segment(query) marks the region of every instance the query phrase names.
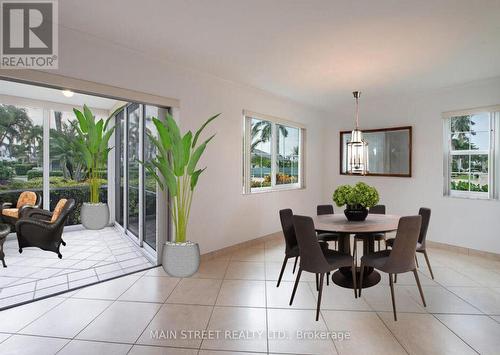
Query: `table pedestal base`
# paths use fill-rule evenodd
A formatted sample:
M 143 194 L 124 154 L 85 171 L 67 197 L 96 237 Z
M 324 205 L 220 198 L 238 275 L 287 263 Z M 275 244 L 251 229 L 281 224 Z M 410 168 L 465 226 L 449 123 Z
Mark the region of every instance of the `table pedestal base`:
M 332 280 L 336 285 L 346 288 L 354 288 L 353 284 L 351 268 L 343 268 L 333 273 Z M 372 269 L 370 273 L 367 267 L 363 276 L 363 283 L 362 288 L 367 288 L 375 285 L 379 283 L 381 279 L 380 274 L 376 271 Z M 358 267 L 356 272 L 357 282 L 359 283 L 360 277 L 360 268 Z M 359 284 L 357 285 L 359 289 Z
M 332 280 L 335 284 L 345 288 L 353 288 L 352 271 L 352 267 L 343 267 L 333 273 Z M 381 278 L 380 274 L 371 267 L 366 267 L 364 271 L 362 288 L 370 287 L 380 282 Z M 338 251 L 351 255 L 350 240 L 350 235 L 347 233 L 341 233 L 338 242 Z M 363 235 L 363 255 L 368 255 L 374 252 L 374 238 L 372 234 Z M 358 283 L 360 279 L 360 267 L 357 267 L 356 273 L 357 281 Z

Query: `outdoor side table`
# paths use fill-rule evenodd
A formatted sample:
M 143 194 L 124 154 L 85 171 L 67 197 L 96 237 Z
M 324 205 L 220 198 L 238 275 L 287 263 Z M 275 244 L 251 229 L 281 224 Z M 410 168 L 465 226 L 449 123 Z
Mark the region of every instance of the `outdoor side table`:
M 7 267 L 6 263 L 5 262 L 5 254 L 3 250 L 3 245 L 5 241 L 7 236 L 10 232 L 10 226 L 7 224 L 0 224 L 0 258 L 2 262 L 3 266 L 3 267 Z

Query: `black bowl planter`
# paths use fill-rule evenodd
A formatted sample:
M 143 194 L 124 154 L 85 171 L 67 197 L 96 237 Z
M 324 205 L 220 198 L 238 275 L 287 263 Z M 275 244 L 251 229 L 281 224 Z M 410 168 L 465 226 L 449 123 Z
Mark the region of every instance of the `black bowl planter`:
M 368 215 L 368 209 L 364 207 L 358 206 L 351 206 L 347 205 L 345 211 L 344 209 L 344 213 L 346 217 L 349 221 L 364 221 Z

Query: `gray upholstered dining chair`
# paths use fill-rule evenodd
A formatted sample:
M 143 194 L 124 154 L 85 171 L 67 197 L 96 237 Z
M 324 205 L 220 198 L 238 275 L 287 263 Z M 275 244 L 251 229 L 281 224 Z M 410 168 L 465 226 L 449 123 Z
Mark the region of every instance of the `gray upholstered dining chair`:
M 431 209 L 423 207 L 419 209 L 419 214 L 422 218 L 422 223 L 418 240 L 416 246 L 416 253 L 423 253 L 432 279 L 434 279 L 433 271 L 432 270 L 429 259 L 426 249 L 426 237 L 431 215 Z M 392 247 L 394 243 L 394 238 L 386 240 L 386 247 Z M 415 259 L 417 267 L 419 266 L 417 257 L 415 254 Z
M 285 239 L 285 254 L 284 259 L 277 283 L 277 287 L 279 287 L 287 263 L 289 258 L 295 258 L 295 261 L 293 269 L 293 273 L 295 273 L 297 262 L 299 255 L 299 249 L 294 228 L 293 221 L 293 213 L 291 209 L 284 209 L 279 211 L 283 234 Z
M 383 272 L 388 273 L 391 295 L 394 316 L 394 320 L 397 321 L 396 306 L 394 292 L 393 275 L 412 271 L 414 275 L 424 307 L 426 307 L 425 299 L 416 268 L 415 259 L 415 248 L 419 235 L 422 222 L 422 217 L 419 215 L 413 216 L 401 217 L 399 221 L 396 236 L 393 243 L 393 249 L 380 251 L 368 255 L 364 255 L 361 259 L 361 270 L 359 284 L 362 286 L 364 269 L 366 267 L 372 267 Z M 361 286 L 359 289 L 359 296 L 361 296 Z
M 339 237 L 339 234 L 323 231 L 318 231 L 318 240 L 328 242 L 333 240 L 334 244 L 334 248 L 337 249 L 337 245 Z M 329 204 L 325 205 L 318 205 L 317 208 L 317 214 L 318 216 L 323 215 L 332 215 L 334 214 L 334 210 L 333 205 Z
M 297 241 L 294 227 L 293 222 L 293 213 L 291 209 L 284 209 L 280 211 L 280 219 L 282 227 L 283 234 L 285 239 L 285 255 L 281 270 L 278 278 L 277 287 L 279 287 L 285 269 L 289 258 L 295 258 L 295 260 L 292 273 L 295 273 L 296 268 L 299 255 L 299 249 Z M 320 245 L 323 250 L 328 250 L 328 245 L 326 242 L 320 241 Z M 316 287 L 318 290 L 319 284 L 319 278 L 316 274 Z M 329 280 L 327 277 L 327 285 L 329 285 Z
M 354 239 L 353 252 L 353 256 L 356 261 L 357 258 L 357 244 L 359 241 L 363 241 L 364 239 L 368 237 L 368 235 L 361 234 L 357 234 L 359 235 L 355 235 Z M 369 209 L 369 214 L 386 214 L 386 209 L 385 205 L 375 205 Z M 370 233 L 369 236 L 373 238 L 374 240 L 378 242 L 378 248 L 379 252 L 381 250 L 380 246 L 380 242 L 385 239 L 385 233 Z
M 298 284 L 303 271 L 319 274 L 319 284 L 317 288 L 318 294 L 316 316 L 318 322 L 320 309 L 324 277 L 332 271 L 341 267 L 351 267 L 354 284 L 354 292 L 355 298 L 357 298 L 356 285 L 356 269 L 352 258 L 349 254 L 345 254 L 329 249 L 322 249 L 318 241 L 312 218 L 305 216 L 301 216 L 293 215 L 293 222 L 299 247 L 300 259 L 299 268 L 290 301 L 290 305 L 292 305 Z

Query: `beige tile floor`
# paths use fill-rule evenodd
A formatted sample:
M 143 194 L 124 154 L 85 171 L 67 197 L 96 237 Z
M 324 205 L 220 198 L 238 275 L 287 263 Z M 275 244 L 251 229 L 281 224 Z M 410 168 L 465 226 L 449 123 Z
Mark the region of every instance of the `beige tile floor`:
M 281 287 L 277 288 L 276 283 L 284 247 L 280 241 L 272 240 L 250 248 L 246 248 L 203 262 L 198 273 L 190 279 L 178 279 L 167 276 L 161 268 L 141 272 L 65 294 L 0 312 L 0 354 L 180 354 L 222 355 L 235 354 L 423 354 L 499 354 L 500 343 L 500 262 L 433 249 L 429 251 L 436 277 L 433 282 L 422 258 L 419 271 L 428 306 L 422 306 L 412 275 L 399 275 L 396 287 L 398 322 L 393 320 L 387 277 L 383 275 L 381 283 L 364 291 L 362 298 L 354 299 L 352 291 L 332 284 L 325 288 L 320 321 L 314 321 L 316 296 L 314 276 L 305 274 L 299 286 L 293 307 L 287 304 L 293 285 L 292 262 L 288 263 Z
M 98 231 L 94 231 L 82 229 L 64 232 L 63 238 L 66 242 L 66 246 L 60 247 L 63 258 L 59 259 L 55 253 L 49 252 L 36 248 L 24 248 L 23 253 L 19 255 L 17 239 L 10 235 L 4 245 L 5 257 L 8 268 L 0 268 L 0 309 L 24 302 L 80 287 L 151 267 L 155 265 L 146 258 L 139 247 L 114 227 L 108 227 Z

